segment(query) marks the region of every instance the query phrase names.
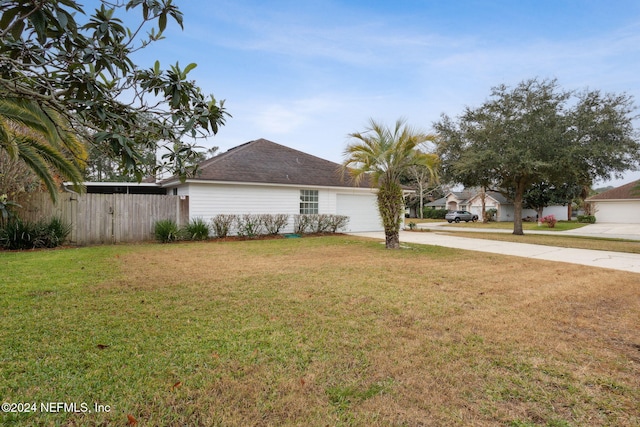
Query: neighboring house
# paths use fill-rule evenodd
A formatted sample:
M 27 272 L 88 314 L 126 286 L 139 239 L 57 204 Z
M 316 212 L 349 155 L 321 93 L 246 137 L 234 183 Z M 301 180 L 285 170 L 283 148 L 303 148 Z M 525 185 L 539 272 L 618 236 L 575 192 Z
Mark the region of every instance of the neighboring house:
M 197 175 L 182 182 L 176 177 L 165 179 L 158 184 L 167 190 L 167 194 L 172 194 L 189 197 L 189 214 L 191 218 L 200 217 L 208 221 L 217 214 L 316 214 L 332 214 L 345 215 L 350 218 L 346 231 L 378 231 L 383 230 L 377 207 L 376 193 L 365 180 L 355 187 L 349 175 L 341 171 L 341 165 L 262 139 L 258 139 L 233 148 L 224 153 L 200 163 Z M 294 228 L 291 220 L 284 232 L 291 232 Z
M 470 190 L 466 190 L 459 192 L 451 192 L 446 195 L 446 205 L 448 210 L 467 210 L 475 214 L 480 218 L 482 217 L 482 197 L 480 191 Z M 514 221 L 514 207 L 513 203 L 500 193 L 493 191 L 487 191 L 485 194 L 485 210 L 496 209 L 496 213 L 494 217 L 496 221 Z M 550 206 L 543 209 L 543 216 L 549 215 L 553 214 L 558 220 L 568 220 L 568 208 L 565 206 Z M 522 218 L 530 217 L 535 219 L 536 215 L 535 210 L 529 209 L 523 209 Z
M 433 209 L 446 209 L 447 200 L 444 196 L 431 202 L 427 203 L 424 205 L 426 208 Z
M 591 205 L 597 222 L 602 223 L 640 223 L 640 191 L 634 189 L 640 185 L 640 180 L 638 180 L 604 192 L 586 199 Z

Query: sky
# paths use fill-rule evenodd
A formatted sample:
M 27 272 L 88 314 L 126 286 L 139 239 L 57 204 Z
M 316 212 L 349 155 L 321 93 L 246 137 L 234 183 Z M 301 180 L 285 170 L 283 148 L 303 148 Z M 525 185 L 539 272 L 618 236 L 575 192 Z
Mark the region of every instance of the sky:
M 564 90 L 598 89 L 607 92 L 628 92 L 640 106 L 640 2 L 636 0 L 460 0 L 456 1 L 418 0 L 365 1 L 173 0 L 184 14 L 184 30 L 170 24 L 163 40 L 148 47 L 135 60 L 143 68 L 151 67 L 156 58 L 162 65 L 198 63 L 190 75 L 206 93 L 225 100 L 226 110 L 232 115 L 217 135 L 199 143 L 204 147 L 219 146 L 219 153 L 259 137 L 339 163 L 351 133 L 365 130 L 370 118 L 390 125 L 402 117 L 412 126 L 428 132 L 443 113 L 455 118 L 467 107 L 478 107 L 489 98 L 491 88 L 501 84 L 513 86 L 529 78 L 556 79 Z M 640 172 L 626 172 L 624 178 L 596 184 L 617 186 L 640 178 Z

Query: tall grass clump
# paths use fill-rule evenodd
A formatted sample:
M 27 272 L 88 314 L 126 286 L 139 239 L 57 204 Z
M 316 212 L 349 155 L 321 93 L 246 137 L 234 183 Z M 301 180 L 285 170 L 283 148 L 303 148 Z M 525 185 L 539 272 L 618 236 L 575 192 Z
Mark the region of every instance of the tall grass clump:
M 155 239 L 162 243 L 167 243 L 178 240 L 180 232 L 176 222 L 170 219 L 166 220 L 160 220 L 155 223 L 154 229 Z
M 63 244 L 71 232 L 71 224 L 64 222 L 60 217 L 54 217 L 48 220 L 37 221 L 37 222 L 24 221 L 14 216 L 0 230 L 0 247 L 10 250 L 22 250 L 42 248 L 53 248 Z
M 209 234 L 210 230 L 209 226 L 205 220 L 199 217 L 190 220 L 188 224 L 184 227 L 183 234 L 186 240 L 206 240 L 209 238 Z

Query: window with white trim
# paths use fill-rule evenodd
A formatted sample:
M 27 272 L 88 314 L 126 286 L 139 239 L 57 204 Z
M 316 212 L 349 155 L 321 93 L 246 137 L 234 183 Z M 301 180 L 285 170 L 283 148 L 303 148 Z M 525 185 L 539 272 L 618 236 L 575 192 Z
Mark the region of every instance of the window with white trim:
M 300 214 L 318 214 L 318 190 L 300 190 Z

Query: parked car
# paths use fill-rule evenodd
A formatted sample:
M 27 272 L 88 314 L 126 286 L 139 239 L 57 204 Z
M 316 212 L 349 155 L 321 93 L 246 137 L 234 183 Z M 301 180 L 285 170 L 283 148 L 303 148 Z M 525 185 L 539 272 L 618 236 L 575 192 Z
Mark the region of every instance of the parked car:
M 467 222 L 472 221 L 474 222 L 478 220 L 478 215 L 473 214 L 465 210 L 457 210 L 455 211 L 450 211 L 445 215 L 445 219 L 450 223 L 454 222 L 458 223 L 461 221 Z

